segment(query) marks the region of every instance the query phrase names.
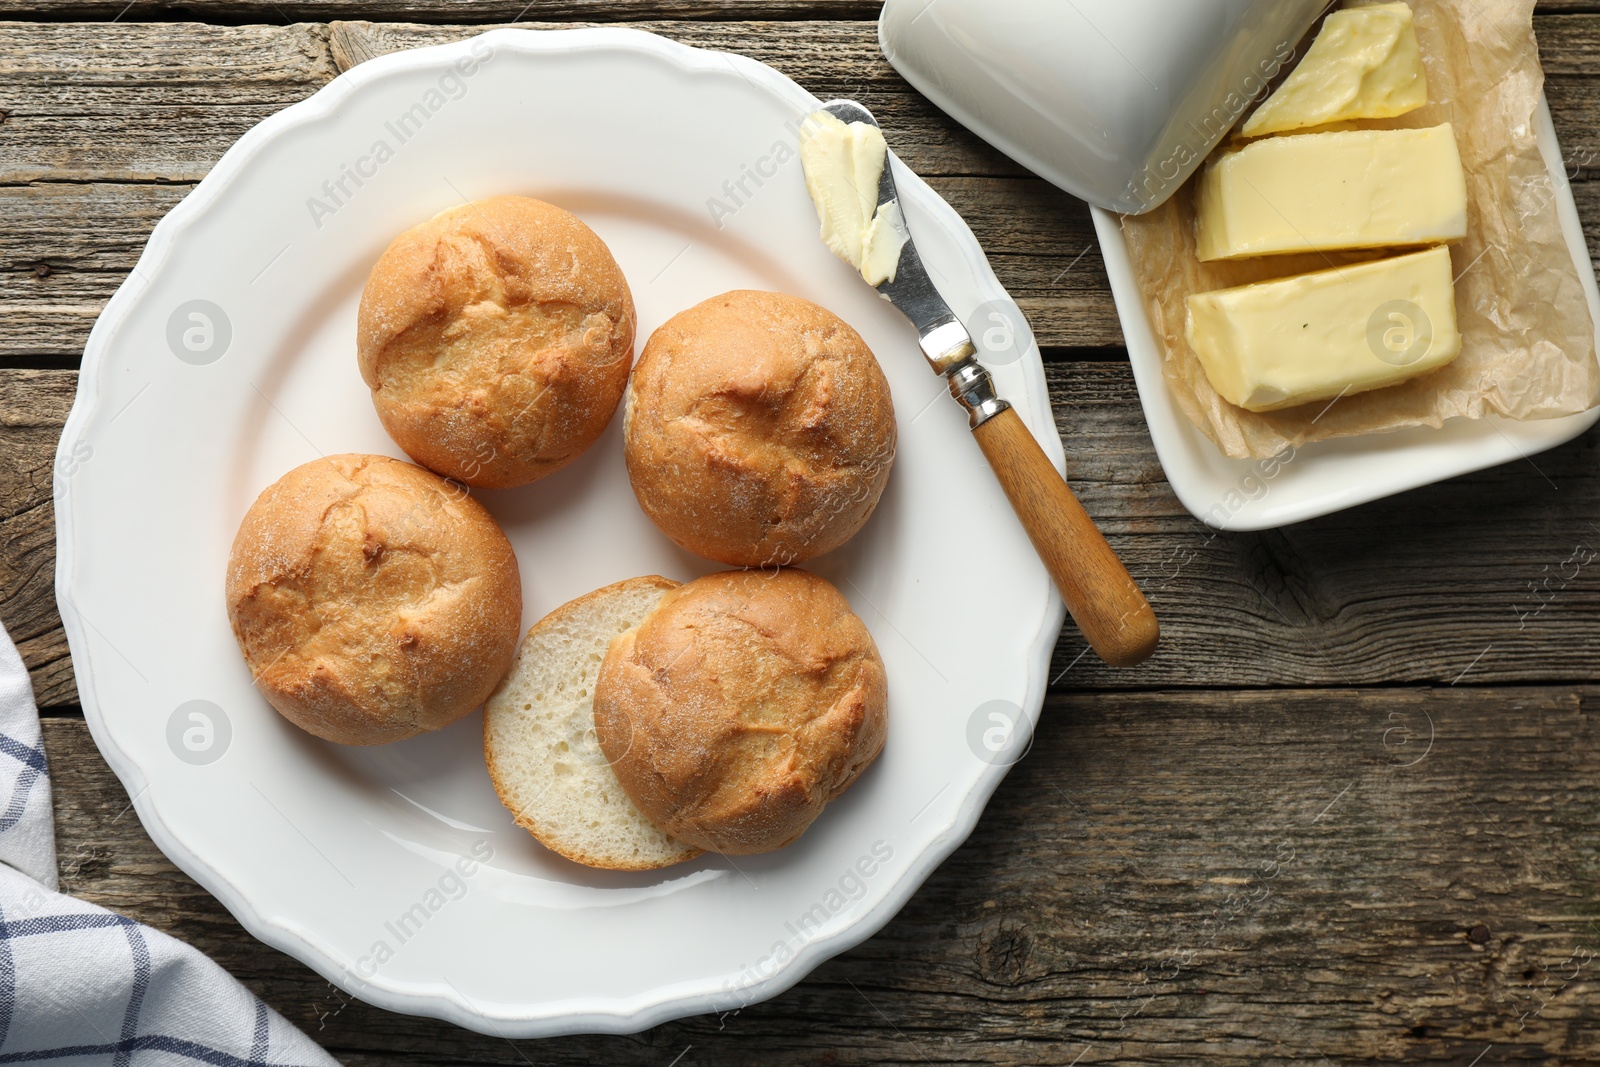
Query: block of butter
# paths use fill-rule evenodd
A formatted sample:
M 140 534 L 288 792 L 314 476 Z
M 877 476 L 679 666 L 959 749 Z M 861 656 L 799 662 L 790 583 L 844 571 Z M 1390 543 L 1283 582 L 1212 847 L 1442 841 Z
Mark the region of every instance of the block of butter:
M 799 133 L 800 154 L 807 188 L 819 216 L 822 239 L 835 254 L 855 268 L 873 287 L 895 279 L 901 253 L 910 236 L 897 200 L 879 205 L 880 178 L 887 163 L 887 145 L 879 127 L 858 121 L 847 124 L 826 110 L 817 110 L 803 120 Z
M 1462 342 L 1456 324 L 1452 265 L 1448 250 L 1441 246 L 1401 256 L 1189 296 L 1186 336 L 1213 387 L 1228 402 L 1255 412 L 1269 411 L 1392 385 L 1440 367 L 1459 355 Z
M 1466 185 L 1463 167 L 1450 123 L 1425 129 L 1363 130 L 1301 134 L 1263 139 L 1218 156 L 1201 175 L 1197 195 L 1199 259 L 1212 260 L 1314 250 L 1352 249 L 1430 244 L 1463 238 L 1467 228 Z
M 1404 114 L 1427 103 L 1427 83 L 1410 7 L 1403 2 L 1341 9 L 1329 15 L 1304 58 L 1274 93 L 1243 123 L 1242 134 L 1252 137 L 1355 119 L 1387 118 Z

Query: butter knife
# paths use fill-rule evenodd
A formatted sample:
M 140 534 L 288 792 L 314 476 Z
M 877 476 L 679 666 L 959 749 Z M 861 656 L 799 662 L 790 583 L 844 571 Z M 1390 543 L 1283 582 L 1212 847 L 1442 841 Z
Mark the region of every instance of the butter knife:
M 933 370 L 946 378 L 953 396 L 967 412 L 971 430 L 1078 627 L 1098 656 L 1111 666 L 1134 666 L 1154 653 L 1160 629 L 1151 606 L 1105 538 L 1010 404 L 996 394 L 990 373 L 978 362 L 970 333 L 945 302 L 922 263 L 906 223 L 906 236 L 893 278 L 876 286 L 880 294 L 896 306 L 918 330 L 920 349 Z M 824 109 L 846 124 L 857 122 L 879 125 L 867 109 L 851 99 L 826 102 Z M 880 208 L 899 200 L 890 161 L 885 159 L 877 196 Z

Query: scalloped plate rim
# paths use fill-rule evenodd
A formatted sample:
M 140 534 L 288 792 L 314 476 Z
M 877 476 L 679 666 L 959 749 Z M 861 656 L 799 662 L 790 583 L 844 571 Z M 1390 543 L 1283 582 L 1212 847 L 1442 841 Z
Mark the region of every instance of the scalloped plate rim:
M 576 1033 L 634 1033 L 669 1020 L 728 1007 L 721 990 L 661 988 L 634 997 L 557 1003 L 558 1010 L 494 1014 L 479 1009 L 461 994 L 443 995 L 361 979 L 352 984 L 348 963 L 296 922 L 263 916 L 245 888 L 230 882 L 167 828 L 155 804 L 146 798 L 147 775 L 114 742 L 107 727 L 84 624 L 71 599 L 75 567 L 72 533 L 78 520 L 73 495 L 58 476 L 53 484 L 57 534 L 56 594 L 87 723 L 95 743 L 130 794 L 141 822 L 162 853 L 216 897 L 255 938 L 305 963 L 328 980 L 381 1009 L 436 1018 L 493 1036 L 542 1037 Z M 56 453 L 67 458 L 99 410 L 99 376 L 111 369 L 105 354 L 150 274 L 161 269 L 178 236 L 226 193 L 230 183 L 268 142 L 292 129 L 324 118 L 347 96 L 392 73 L 447 64 L 478 40 L 520 51 L 633 50 L 667 59 L 688 73 L 719 72 L 725 64 L 761 90 L 819 101 L 781 72 L 746 56 L 686 46 L 646 31 L 616 26 L 549 30 L 501 28 L 457 41 L 386 54 L 351 68 L 308 97 L 265 118 L 240 137 L 199 184 L 157 223 L 134 269 L 97 318 L 85 348 L 77 392 Z M 836 933 L 806 942 L 773 976 L 741 987 L 740 1005 L 771 998 L 794 985 L 822 962 L 863 942 L 889 922 L 938 866 L 968 838 L 1007 768 L 989 767 L 974 780 L 955 815 L 875 908 L 869 908 Z M 1051 589 L 1042 597 L 1040 627 L 1027 654 L 1026 714 L 1036 723 L 1043 705 L 1049 661 L 1066 614 L 1060 598 Z M 968 265 L 978 277 L 1003 291 L 972 233 L 953 208 L 898 160 L 897 180 L 958 237 Z M 1023 359 L 1029 395 L 1013 398 L 1032 429 L 1054 426 L 1038 348 Z M 1058 469 L 1064 469 L 1064 452 L 1056 432 L 1044 432 L 1041 442 Z

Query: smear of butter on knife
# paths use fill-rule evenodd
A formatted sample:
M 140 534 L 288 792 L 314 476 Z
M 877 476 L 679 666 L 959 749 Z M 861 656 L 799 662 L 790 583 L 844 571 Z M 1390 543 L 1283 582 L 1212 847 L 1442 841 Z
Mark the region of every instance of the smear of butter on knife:
M 862 121 L 847 124 L 830 113 L 820 110 L 809 114 L 800 127 L 800 153 L 807 188 L 820 219 L 822 240 L 840 258 L 851 265 L 873 286 L 895 279 L 902 249 L 910 237 L 897 200 L 882 206 L 878 204 L 879 183 L 887 160 L 887 146 L 880 129 Z

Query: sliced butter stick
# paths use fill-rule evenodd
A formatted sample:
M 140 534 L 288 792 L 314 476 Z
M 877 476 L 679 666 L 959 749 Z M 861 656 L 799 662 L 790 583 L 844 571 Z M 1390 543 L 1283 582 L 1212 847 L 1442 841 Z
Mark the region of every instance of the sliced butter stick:
M 1343 9 L 1329 15 L 1304 58 L 1282 84 L 1244 123 L 1241 133 L 1251 137 L 1356 119 L 1388 118 L 1404 114 L 1427 103 L 1427 85 L 1410 7 L 1403 2 Z
M 1464 238 L 1467 226 L 1466 182 L 1451 124 L 1424 129 L 1368 130 L 1306 134 L 1265 139 L 1219 156 L 1203 172 L 1198 189 L 1198 257 L 1204 261 L 1305 251 L 1392 247 L 1438 243 Z
M 1186 336 L 1213 387 L 1228 402 L 1258 413 L 1393 385 L 1442 366 L 1460 354 L 1461 338 L 1457 331 L 1451 261 L 1447 248 L 1435 247 L 1418 253 L 1189 296 Z

